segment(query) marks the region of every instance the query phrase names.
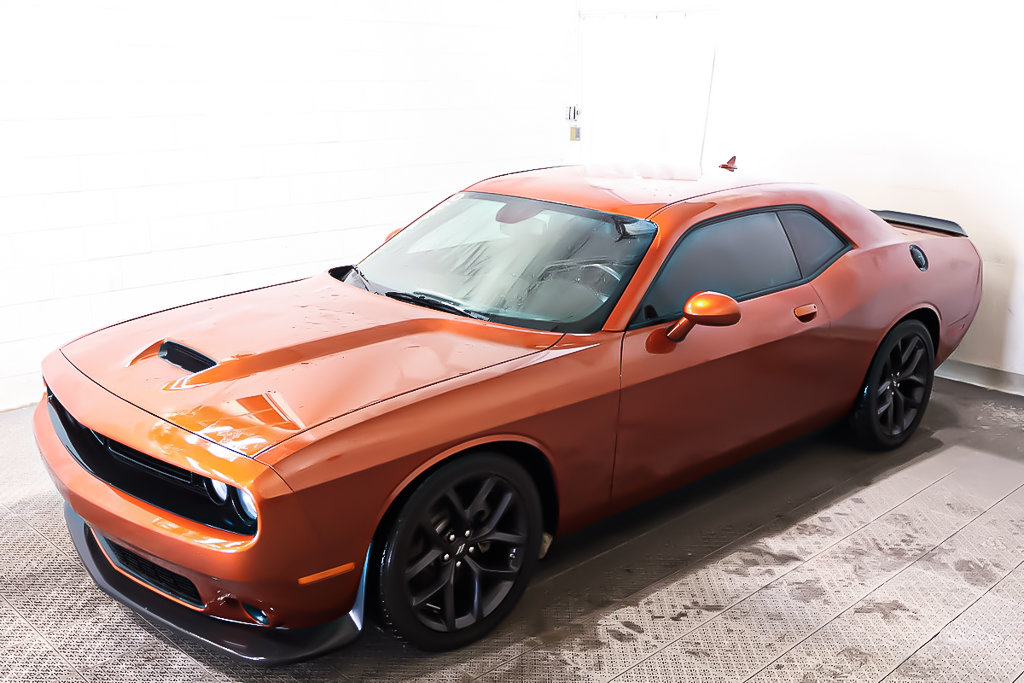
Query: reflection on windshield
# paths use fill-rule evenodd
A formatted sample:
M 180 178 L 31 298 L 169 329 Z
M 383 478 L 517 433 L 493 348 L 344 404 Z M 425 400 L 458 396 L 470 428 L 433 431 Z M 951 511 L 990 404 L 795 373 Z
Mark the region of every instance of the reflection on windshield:
M 563 332 L 585 332 L 599 329 L 649 246 L 656 231 L 654 223 L 546 202 L 484 193 L 463 193 L 447 200 L 402 231 L 359 264 L 359 273 L 346 278 L 379 293 L 424 294 L 495 321 Z M 430 304 L 422 295 L 419 302 Z

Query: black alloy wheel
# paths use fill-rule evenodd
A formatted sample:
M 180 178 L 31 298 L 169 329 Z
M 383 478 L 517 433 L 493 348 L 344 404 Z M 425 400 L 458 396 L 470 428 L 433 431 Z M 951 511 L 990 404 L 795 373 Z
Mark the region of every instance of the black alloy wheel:
M 415 646 L 428 650 L 443 650 L 458 647 L 477 639 L 496 625 L 510 611 L 522 593 L 536 564 L 542 532 L 541 502 L 530 476 L 515 462 L 501 455 L 483 453 L 463 457 L 436 471 L 423 481 L 404 505 L 384 545 L 379 575 L 380 596 L 385 618 L 398 633 Z
M 884 339 L 871 363 L 865 383 L 859 395 L 851 420 L 854 436 L 863 445 L 869 448 L 883 450 L 895 448 L 906 442 L 916 429 L 922 418 L 929 399 L 934 377 L 934 349 L 930 334 L 924 324 L 916 320 L 905 320 L 897 325 Z

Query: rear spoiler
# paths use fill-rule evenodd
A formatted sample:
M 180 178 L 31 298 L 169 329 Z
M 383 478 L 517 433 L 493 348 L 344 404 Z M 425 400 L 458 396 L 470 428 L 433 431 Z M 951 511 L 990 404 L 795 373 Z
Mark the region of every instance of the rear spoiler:
M 958 224 L 952 221 L 908 213 L 893 211 L 872 211 L 888 223 L 939 232 L 953 235 L 966 236 L 964 229 Z

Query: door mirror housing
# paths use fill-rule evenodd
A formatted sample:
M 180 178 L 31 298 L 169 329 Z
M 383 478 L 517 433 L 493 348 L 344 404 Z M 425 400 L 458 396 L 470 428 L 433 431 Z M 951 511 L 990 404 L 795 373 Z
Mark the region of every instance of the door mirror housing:
M 682 341 L 695 325 L 716 326 L 726 326 L 736 324 L 740 319 L 740 310 L 736 300 L 727 295 L 711 291 L 702 291 L 694 294 L 687 300 L 683 310 L 683 316 L 666 331 L 667 338 L 674 342 Z

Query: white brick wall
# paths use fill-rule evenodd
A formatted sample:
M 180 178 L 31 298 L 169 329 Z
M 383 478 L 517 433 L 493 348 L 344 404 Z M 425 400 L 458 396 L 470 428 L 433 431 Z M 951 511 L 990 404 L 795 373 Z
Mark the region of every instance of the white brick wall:
M 562 110 L 578 96 L 579 69 L 576 2 L 567 0 L 342 3 L 334 2 L 181 2 L 60 0 L 23 2 L 0 2 L 0 409 L 29 403 L 41 393 L 38 364 L 46 352 L 83 332 L 150 310 L 300 276 L 354 259 L 446 195 L 486 175 L 564 161 L 573 154 Z

